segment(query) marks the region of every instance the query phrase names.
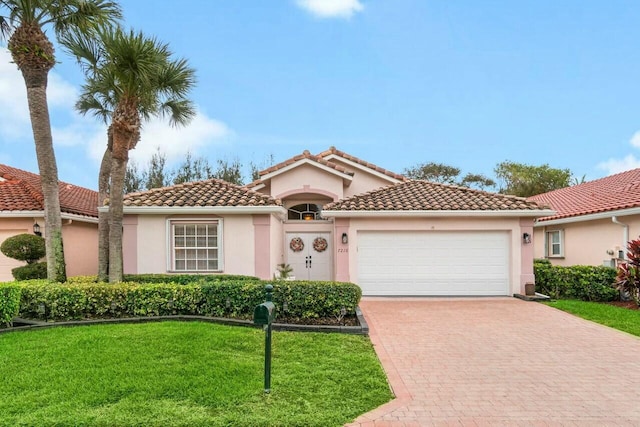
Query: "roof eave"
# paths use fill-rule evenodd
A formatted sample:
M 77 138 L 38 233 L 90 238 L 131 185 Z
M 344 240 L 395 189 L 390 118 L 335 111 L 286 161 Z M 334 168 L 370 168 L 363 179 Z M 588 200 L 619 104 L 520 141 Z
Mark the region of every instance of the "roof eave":
M 270 205 L 268 206 L 123 206 L 123 214 L 148 214 L 152 215 L 163 214 L 216 214 L 223 215 L 258 214 L 275 214 L 284 216 L 287 212 L 283 206 Z M 98 208 L 102 212 L 108 212 L 108 206 Z
M 44 218 L 44 210 L 30 211 L 14 211 L 4 210 L 0 212 L 0 218 L 24 218 L 33 217 Z M 67 220 L 71 220 L 90 223 L 98 223 L 98 219 L 97 217 L 61 212 L 61 218 Z
M 334 217 L 338 218 L 351 217 L 377 217 L 381 218 L 388 217 L 528 217 L 537 218 L 552 215 L 556 211 L 548 210 L 527 210 L 522 209 L 518 210 L 377 210 L 373 211 L 369 210 L 322 210 L 322 217 Z
M 260 176 L 260 180 L 264 181 L 269 180 L 274 177 L 281 174 L 298 167 L 307 164 L 318 168 L 326 171 L 330 173 L 338 176 L 349 183 L 353 180 L 352 176 L 346 173 L 337 170 L 313 160 L 307 158 L 303 158 L 293 163 L 275 171 L 268 173 L 264 175 Z
M 328 161 L 335 159 L 337 159 L 353 167 L 369 173 L 383 179 L 388 181 L 394 184 L 399 183 L 404 181 L 393 177 L 366 166 L 345 158 L 337 154 L 333 153 L 322 158 Z
M 563 218 L 542 220 L 538 219 L 534 226 L 537 227 L 557 225 L 604 219 L 610 218 L 614 216 L 624 216 L 640 214 L 640 206 L 635 208 L 622 209 L 614 210 L 610 210 L 602 212 L 572 216 Z

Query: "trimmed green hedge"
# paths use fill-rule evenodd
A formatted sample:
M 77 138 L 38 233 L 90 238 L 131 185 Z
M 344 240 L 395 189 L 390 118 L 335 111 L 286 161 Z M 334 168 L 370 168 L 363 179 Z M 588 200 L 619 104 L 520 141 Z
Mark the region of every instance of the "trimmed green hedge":
M 186 285 L 197 283 L 202 283 L 226 281 L 257 281 L 261 279 L 251 276 L 236 275 L 220 274 L 216 275 L 212 274 L 125 274 L 123 282 L 130 282 L 142 284 L 148 284 L 171 283 Z M 82 283 L 97 282 L 97 276 L 76 276 L 68 278 L 68 283 Z
M 584 266 L 580 265 L 567 267 L 559 266 L 554 266 L 547 260 L 534 260 L 534 272 L 536 280 L 536 291 L 556 299 L 577 299 L 587 301 L 613 301 L 620 295 L 613 285 L 616 277 L 616 268 L 601 266 Z
M 5 325 L 11 325 L 12 319 L 18 315 L 20 304 L 20 286 L 14 283 L 0 283 L 0 326 Z
M 252 319 L 255 306 L 265 301 L 265 285 L 271 282 L 274 286 L 273 299 L 278 311 L 278 316 L 302 320 L 340 316 L 343 306 L 347 315 L 353 315 L 361 297 L 361 290 L 356 284 L 339 282 L 267 281 L 241 279 L 190 284 L 168 283 L 144 284 L 127 282 L 116 284 L 86 282 L 82 283 L 53 284 L 45 281 L 16 282 L 22 291 L 19 316 L 34 319 L 67 320 L 94 318 L 174 315 L 199 315 L 245 319 Z M 283 309 L 283 302 L 287 302 L 287 310 Z

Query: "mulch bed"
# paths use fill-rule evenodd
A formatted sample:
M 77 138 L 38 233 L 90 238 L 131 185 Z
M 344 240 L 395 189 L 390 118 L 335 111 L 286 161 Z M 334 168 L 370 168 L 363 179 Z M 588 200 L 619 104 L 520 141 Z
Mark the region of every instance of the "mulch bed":
M 607 304 L 619 307 L 626 308 L 632 310 L 639 310 L 640 308 L 635 302 L 636 301 L 611 301 L 613 302 L 608 302 Z

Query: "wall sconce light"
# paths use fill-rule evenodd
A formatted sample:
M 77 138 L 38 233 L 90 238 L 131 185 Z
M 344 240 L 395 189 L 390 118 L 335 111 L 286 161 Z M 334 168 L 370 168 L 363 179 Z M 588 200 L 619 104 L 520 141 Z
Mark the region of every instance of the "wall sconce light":
M 348 237 L 347 233 L 342 233 L 341 240 L 343 244 L 347 244 L 348 242 Z
M 33 233 L 38 236 L 42 236 L 41 230 L 39 225 L 36 221 L 33 226 Z
M 531 235 L 528 233 L 523 233 L 523 243 L 526 244 L 530 244 L 531 242 Z

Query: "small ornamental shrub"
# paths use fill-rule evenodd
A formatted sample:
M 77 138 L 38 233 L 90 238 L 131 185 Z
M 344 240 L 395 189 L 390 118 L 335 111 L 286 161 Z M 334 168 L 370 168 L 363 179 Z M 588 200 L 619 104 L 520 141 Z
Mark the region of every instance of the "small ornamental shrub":
M 47 266 L 46 262 L 38 262 L 36 263 L 32 263 L 25 266 L 17 267 L 11 270 L 12 274 L 15 279 L 19 281 L 35 279 L 43 279 L 47 278 Z
M 628 243 L 628 250 L 627 255 L 628 261 L 619 265 L 615 284 L 617 289 L 624 294 L 629 295 L 640 307 L 640 240 L 633 240 Z
M 573 299 L 602 302 L 616 300 L 618 293 L 614 286 L 616 279 L 616 270 L 610 267 L 600 266 L 554 266 L 547 260 L 534 260 L 534 271 L 536 283 L 536 291 L 556 299 Z
M 0 251 L 7 257 L 21 261 L 26 261 L 29 265 L 44 257 L 46 253 L 45 246 L 45 241 L 43 237 L 25 233 L 7 238 L 0 246 Z
M 21 289 L 17 284 L 11 283 L 0 284 L 0 326 L 10 326 L 14 317 L 18 315 L 20 304 Z

